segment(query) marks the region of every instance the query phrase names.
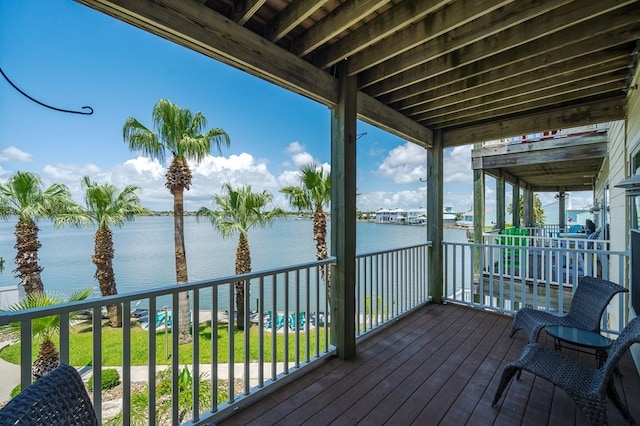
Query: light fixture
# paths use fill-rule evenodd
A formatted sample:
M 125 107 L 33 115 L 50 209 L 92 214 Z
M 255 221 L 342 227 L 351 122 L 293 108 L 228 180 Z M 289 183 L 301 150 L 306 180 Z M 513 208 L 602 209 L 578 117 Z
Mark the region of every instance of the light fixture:
M 634 196 L 640 196 L 640 173 L 630 177 L 615 185 L 613 187 L 621 188 L 625 189 L 625 195 L 629 197 Z

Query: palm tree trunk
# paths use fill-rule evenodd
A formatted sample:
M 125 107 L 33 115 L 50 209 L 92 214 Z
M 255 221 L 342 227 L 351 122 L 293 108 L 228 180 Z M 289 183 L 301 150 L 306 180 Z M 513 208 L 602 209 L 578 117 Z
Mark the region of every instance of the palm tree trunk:
M 317 252 L 317 260 L 323 260 L 328 258 L 328 250 L 326 240 L 326 216 L 321 206 L 318 206 L 314 213 L 314 234 L 313 238 L 316 242 Z M 327 288 L 327 296 L 330 300 L 331 293 L 330 270 L 329 268 L 321 268 L 321 278 L 325 280 Z
M 17 254 L 15 260 L 17 267 L 15 271 L 17 273 L 16 277 L 20 278 L 23 285 L 27 296 L 38 292 L 44 292 L 44 288 L 41 279 L 41 273 L 42 269 L 38 263 L 38 249 L 42 246 L 38 240 L 38 233 L 39 229 L 34 221 L 27 219 L 19 219 L 15 226 L 16 244 Z
M 235 271 L 236 275 L 251 272 L 251 260 L 249 243 L 247 237 L 241 233 L 239 237 L 236 254 Z M 237 315 L 237 330 L 245 330 L 245 311 L 244 307 L 245 301 L 245 281 L 235 282 L 235 295 Z
M 94 239 L 95 240 L 94 255 L 91 260 L 96 266 L 96 271 L 94 276 L 100 285 L 101 296 L 108 296 L 117 294 L 116 284 L 113 269 L 113 262 L 114 254 L 112 234 L 109 228 L 100 228 L 96 231 Z M 111 327 L 122 327 L 122 310 L 120 304 L 114 304 L 107 307 L 109 319 Z
M 38 380 L 46 374 L 52 371 L 59 366 L 60 362 L 59 355 L 54 342 L 49 339 L 45 339 L 41 344 L 38 356 L 34 362 L 32 369 L 32 375 L 34 380 Z
M 176 279 L 178 285 L 187 283 L 188 281 L 186 254 L 184 238 L 184 207 L 183 196 L 184 190 L 180 188 L 173 191 L 174 201 L 174 229 L 175 251 Z M 179 327 L 179 340 L 180 344 L 190 343 L 192 339 L 191 335 L 189 292 L 181 292 L 179 295 L 178 319 Z

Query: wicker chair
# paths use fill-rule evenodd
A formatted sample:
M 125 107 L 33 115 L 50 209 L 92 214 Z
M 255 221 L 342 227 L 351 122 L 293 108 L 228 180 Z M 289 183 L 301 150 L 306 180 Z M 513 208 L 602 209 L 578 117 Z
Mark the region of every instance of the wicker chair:
M 78 372 L 73 367 L 63 364 L 32 384 L 25 389 L 0 410 L 0 425 L 99 425 L 84 384 Z
M 634 421 L 617 393 L 612 376 L 619 361 L 629 347 L 634 343 L 640 343 L 640 317 L 632 320 L 613 344 L 606 362 L 599 369 L 591 369 L 586 367 L 564 354 L 537 343 L 531 343 L 525 346 L 519 359 L 506 365 L 504 369 L 492 403 L 494 407 L 508 384 L 516 374 L 524 370 L 542 378 L 565 390 L 575 400 L 576 404 L 592 424 L 607 425 L 606 399 L 607 395 L 627 420 Z
M 541 330 L 548 325 L 562 325 L 580 328 L 592 331 L 599 332 L 601 320 L 604 311 L 615 294 L 629 291 L 623 287 L 607 280 L 589 276 L 585 276 L 580 278 L 567 315 L 561 316 L 555 315 L 551 313 L 530 308 L 523 308 L 517 311 L 513 319 L 509 334 L 511 338 L 518 330 L 522 329 L 527 333 L 530 343 L 536 342 Z

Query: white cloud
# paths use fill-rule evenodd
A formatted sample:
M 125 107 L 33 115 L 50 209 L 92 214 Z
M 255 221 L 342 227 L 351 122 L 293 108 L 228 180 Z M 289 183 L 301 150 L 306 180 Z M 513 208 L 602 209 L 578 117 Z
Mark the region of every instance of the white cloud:
M 155 178 L 159 178 L 164 176 L 165 170 L 159 162 L 158 160 L 149 158 L 149 157 L 138 156 L 137 158 L 128 160 L 124 163 L 124 168 L 131 170 L 140 175 L 149 174 Z
M 445 150 L 443 162 L 443 179 L 445 183 L 451 183 L 472 184 L 473 180 L 473 172 L 471 166 L 471 145 L 467 145 Z
M 295 186 L 299 185 L 300 181 L 299 176 L 299 170 L 289 170 L 282 172 L 278 178 L 278 182 L 283 186 Z
M 285 150 L 285 152 L 290 153 L 288 154 L 293 154 L 297 153 L 302 152 L 306 149 L 304 145 L 297 141 L 293 141 L 295 142 L 291 142 Z
M 426 165 L 427 153 L 425 149 L 415 144 L 408 142 L 391 150 L 387 156 L 379 166 L 375 173 L 379 176 L 385 178 L 390 178 L 395 184 L 408 184 L 420 182 L 420 179 L 425 179 L 427 175 Z
M 14 146 L 10 146 L 3 149 L 0 154 L 0 161 L 4 162 L 8 161 L 23 162 L 32 162 L 32 155 L 23 151 L 18 148 Z
M 298 152 L 300 153 L 296 153 L 292 156 L 292 160 L 294 164 L 298 167 L 302 166 L 303 165 L 315 162 L 315 161 L 312 155 L 306 152 Z
M 140 196 L 143 205 L 153 210 L 173 210 L 173 197 L 165 186 L 166 178 L 166 169 L 156 160 L 141 156 L 103 171 L 93 164 L 83 166 L 73 165 L 48 165 L 43 169 L 44 173 L 43 179 L 50 183 L 63 183 L 69 187 L 76 201 L 80 201 L 84 198 L 80 184 L 82 177 L 86 175 L 98 182 L 109 182 L 121 189 L 128 185 L 135 185 L 141 187 Z M 184 210 L 196 210 L 205 205 L 210 205 L 213 195 L 220 192 L 223 183 L 230 182 L 233 186 L 250 184 L 255 191 L 278 189 L 278 182 L 270 173 L 264 163 L 256 163 L 250 154 L 242 154 L 228 157 L 207 157 L 201 164 L 191 165 L 192 177 L 192 186 L 184 195 Z

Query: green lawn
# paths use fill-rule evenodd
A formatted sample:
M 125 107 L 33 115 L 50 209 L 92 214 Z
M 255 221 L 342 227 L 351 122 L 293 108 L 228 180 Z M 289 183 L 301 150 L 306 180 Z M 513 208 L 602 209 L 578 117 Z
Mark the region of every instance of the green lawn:
M 91 365 L 92 347 L 92 338 L 91 325 L 81 324 L 73 328 L 70 337 L 70 364 L 76 366 Z M 122 329 L 114 329 L 104 325 L 102 332 L 102 362 L 104 366 L 115 366 L 122 365 Z M 131 365 L 148 365 L 148 332 L 137 325 L 131 327 Z M 211 350 L 212 330 L 210 325 L 201 324 L 199 328 L 199 358 L 201 363 L 211 363 Z M 171 355 L 171 332 L 167 332 L 168 344 L 165 346 L 165 331 L 158 331 L 156 335 L 156 364 L 169 364 L 171 360 L 165 357 L 166 348 Z M 225 363 L 229 361 L 228 328 L 225 324 L 219 326 L 217 334 L 218 356 L 218 363 Z M 6 347 L 0 351 L 0 357 L 9 362 L 19 364 L 21 344 L 17 343 Z M 253 323 L 250 329 L 249 353 L 252 361 L 258 361 L 258 339 L 259 327 Z M 242 332 L 234 332 L 234 362 L 244 362 L 244 338 Z M 192 364 L 193 343 L 179 346 L 179 354 L 180 364 Z M 272 339 L 271 333 L 265 330 L 264 339 L 264 361 L 272 361 L 271 347 Z M 277 352 L 276 357 L 279 362 L 284 361 L 284 334 L 277 334 Z M 289 361 L 295 360 L 295 344 L 294 337 L 291 333 L 288 340 L 289 346 Z M 315 353 L 315 338 L 316 328 L 310 332 L 310 357 Z M 300 359 L 305 360 L 304 338 L 306 333 L 301 332 Z M 39 343 L 34 343 L 32 350 L 34 360 L 38 353 Z M 320 341 L 320 351 L 324 350 L 324 340 L 322 335 Z

